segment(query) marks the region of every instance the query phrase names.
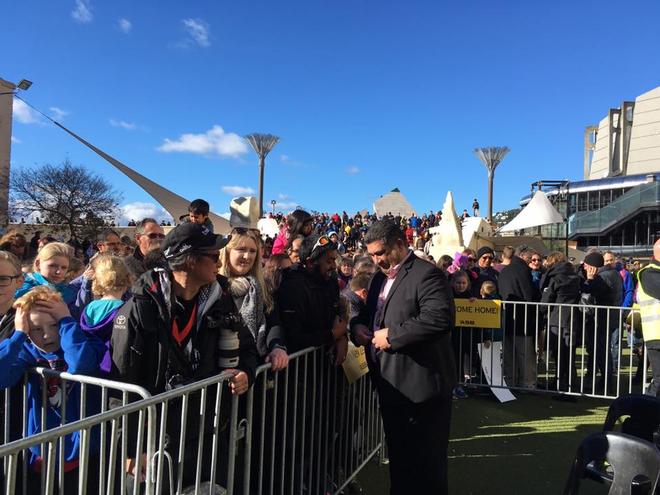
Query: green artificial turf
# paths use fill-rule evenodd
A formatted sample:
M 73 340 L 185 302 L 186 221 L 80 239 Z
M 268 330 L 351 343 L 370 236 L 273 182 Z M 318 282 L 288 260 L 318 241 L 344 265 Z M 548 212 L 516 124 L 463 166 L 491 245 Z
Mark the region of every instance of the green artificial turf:
M 553 401 L 549 395 L 518 395 L 517 401 L 501 404 L 491 395 L 474 396 L 463 400 L 454 400 L 454 404 L 449 451 L 450 494 L 458 495 L 481 494 L 530 494 L 537 495 L 562 493 L 577 448 L 583 438 L 593 432 L 601 430 L 610 401 L 580 398 L 577 403 Z M 357 477 L 366 495 L 376 495 L 387 494 L 389 489 L 387 466 L 379 466 L 375 463 L 370 463 Z M 596 490 L 588 493 L 598 493 L 602 487 L 595 486 Z

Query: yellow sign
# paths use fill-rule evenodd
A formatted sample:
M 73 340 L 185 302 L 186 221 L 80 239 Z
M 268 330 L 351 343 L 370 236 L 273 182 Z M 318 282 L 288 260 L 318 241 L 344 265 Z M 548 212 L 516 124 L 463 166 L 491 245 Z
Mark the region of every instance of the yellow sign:
M 365 348 L 362 346 L 358 347 L 354 346 L 349 340 L 348 346 L 348 350 L 346 358 L 342 366 L 349 382 L 352 383 L 368 372 L 368 367 L 366 359 Z
M 473 300 L 467 299 L 454 299 L 455 307 L 455 326 L 460 327 L 493 328 L 501 328 L 501 300 L 483 300 L 477 299 Z

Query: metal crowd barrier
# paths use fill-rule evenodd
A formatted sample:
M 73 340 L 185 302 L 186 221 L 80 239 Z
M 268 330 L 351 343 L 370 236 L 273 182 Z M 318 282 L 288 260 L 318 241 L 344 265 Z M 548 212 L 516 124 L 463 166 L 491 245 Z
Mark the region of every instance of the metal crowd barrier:
M 454 337 L 454 345 L 457 356 L 459 383 L 469 387 L 490 387 L 539 392 L 545 392 L 613 399 L 623 394 L 643 394 L 650 380 L 649 365 L 641 335 L 639 310 L 634 308 L 572 304 L 542 303 L 501 301 L 500 326 L 495 328 L 457 327 Z
M 43 457 L 39 493 L 96 493 L 110 495 L 122 493 L 241 494 L 339 493 L 368 461 L 381 451 L 383 436 L 376 395 L 365 376 L 350 385 L 322 348 L 310 348 L 292 355 L 288 368 L 273 374 L 268 363 L 258 369 L 254 386 L 243 396 L 232 396 L 227 385 L 234 374 L 227 372 L 197 382 L 189 383 L 152 397 L 145 394 L 137 401 L 124 400 L 117 407 L 105 408 L 91 416 L 81 415 L 81 419 L 0 446 L 0 457 L 4 462 L 4 493 L 26 493 L 26 478 L 38 474 L 20 472 L 27 449 L 41 446 Z M 65 481 L 61 460 L 65 437 L 78 432 L 80 440 L 80 460 L 75 491 Z M 100 383 L 109 391 L 116 382 L 100 381 L 94 378 L 57 374 L 61 378 L 78 381 L 82 387 Z M 139 391 L 124 383 L 126 393 Z M 127 467 L 133 459 L 133 470 Z
M 83 375 L 75 375 L 46 368 L 38 367 L 28 371 L 21 383 L 4 390 L 1 398 L 4 424 L 1 445 L 27 437 L 29 408 L 35 405 L 28 402 L 28 386 L 39 386 L 41 405 L 38 415 L 40 431 L 47 437 L 54 435 L 58 427 L 74 423 L 66 421 L 72 407 L 78 412 L 78 421 L 127 404 L 132 400 L 151 397 L 145 389 L 136 385 Z M 39 478 L 42 487 L 51 486 L 57 487 L 60 493 L 71 493 L 70 483 L 65 484 L 64 463 L 54 461 L 64 457 L 64 441 L 58 441 L 53 451 L 46 448 L 46 443 L 30 443 L 30 447 L 38 447 L 41 455 L 41 466 L 53 466 L 55 470 L 48 479 L 48 470 L 42 469 L 38 473 L 30 472 L 28 467 L 27 450 L 21 452 L 18 478 L 9 476 L 11 458 L 2 456 L 2 477 L 7 484 L 5 493 L 29 493 L 28 482 L 31 478 Z M 80 457 L 81 461 L 80 472 L 85 473 L 88 467 L 86 463 L 91 445 L 96 445 L 99 453 L 98 461 L 101 465 L 105 464 L 108 451 L 108 442 L 113 441 L 115 446 L 119 446 L 124 460 L 128 456 L 125 439 L 121 437 L 122 425 L 126 430 L 125 417 L 121 426 L 115 425 L 111 433 L 104 422 L 94 431 L 94 438 L 90 438 L 91 431 L 85 432 L 86 438 L 81 438 Z M 71 387 L 79 387 L 80 402 L 76 404 L 68 404 Z M 59 412 L 59 424 L 53 425 L 47 423 L 49 408 Z M 151 432 L 146 448 L 153 456 L 154 448 L 153 431 Z M 78 492 L 87 483 L 84 474 L 76 482 Z M 150 408 L 146 412 L 151 422 L 155 422 L 155 408 Z M 99 480 L 99 491 L 106 483 L 103 474 Z M 14 485 L 10 491 L 9 482 Z

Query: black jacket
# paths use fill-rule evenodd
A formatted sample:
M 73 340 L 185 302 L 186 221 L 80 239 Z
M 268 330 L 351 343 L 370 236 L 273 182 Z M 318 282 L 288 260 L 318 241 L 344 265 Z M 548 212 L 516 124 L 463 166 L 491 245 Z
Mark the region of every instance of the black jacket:
M 212 376 L 223 371 L 218 365 L 219 353 L 219 332 L 218 323 L 226 315 L 238 315 L 233 299 L 226 289 L 226 279 L 222 278 L 201 290 L 196 331 L 191 344 L 200 353 L 196 370 L 172 336 L 172 306 L 174 295 L 171 289 L 171 273 L 158 269 L 146 272 L 133 287 L 133 296 L 122 307 L 115 318 L 111 342 L 113 359 L 113 375 L 115 379 L 139 385 L 145 388 L 152 394 L 159 394 L 168 388 L 168 382 L 178 376 L 187 383 Z M 245 371 L 252 384 L 257 364 L 254 339 L 245 325 L 240 324 L 238 330 L 240 344 L 238 369 Z M 202 308 L 202 298 L 205 302 Z
M 495 284 L 498 289 L 496 292 L 499 292 L 498 281 L 499 276 L 499 272 L 490 266 L 489 268 L 477 268 L 476 272 L 478 273 L 477 279 L 471 285 L 472 289 L 472 293 L 474 297 L 480 298 L 481 296 L 480 292 L 482 284 L 487 281 L 491 281 Z
M 568 262 L 554 264 L 544 275 L 541 281 L 541 302 L 546 303 L 573 304 L 579 304 L 581 292 L 581 280 L 572 264 Z M 554 306 L 541 306 L 542 313 L 548 317 L 548 325 L 551 329 L 555 328 L 554 333 L 557 332 L 556 328 L 561 327 L 564 333 L 570 331 L 572 320 L 574 332 L 579 329 L 579 318 L 581 314 L 579 309 L 575 308 Z
M 437 396 L 450 394 L 456 382 L 456 369 L 451 342 L 451 333 L 454 321 L 454 309 L 451 291 L 443 273 L 433 265 L 410 254 L 404 261 L 384 304 L 380 319 L 377 323 L 379 328 L 388 328 L 388 338 L 392 349 L 377 352 L 371 344 L 367 346 L 366 353 L 371 377 L 378 391 L 382 404 L 392 404 L 421 403 Z M 352 331 L 357 324 L 366 325 L 370 331 L 373 327 L 379 295 L 386 276 L 379 270 L 372 278 L 365 307 L 361 313 L 351 321 Z
M 339 289 L 337 281 L 333 279 L 327 280 L 309 273 L 300 264 L 296 264 L 282 272 L 282 280 L 277 292 L 277 305 L 280 316 L 280 323 L 283 329 L 288 352 L 292 353 L 310 347 L 315 347 L 333 343 L 332 329 L 335 318 L 339 313 Z
M 121 308 L 114 320 L 111 347 L 113 360 L 112 379 L 141 385 L 153 395 L 219 374 L 224 370 L 219 366 L 220 348 L 220 328 L 226 328 L 226 317 L 231 314 L 239 339 L 239 363 L 236 368 L 246 372 L 250 385 L 254 380 L 257 363 L 257 352 L 253 337 L 238 315 L 233 299 L 228 291 L 226 278 L 218 276 L 218 281 L 202 288 L 198 294 L 196 329 L 190 343 L 197 358 L 193 364 L 172 336 L 172 309 L 175 297 L 172 288 L 172 274 L 162 269 L 154 269 L 145 273 L 132 288 L 133 295 Z M 181 401 L 171 401 L 168 410 L 166 431 L 172 449 L 177 450 L 181 428 Z M 217 387 L 212 386 L 207 389 L 206 411 L 204 430 L 207 434 L 212 431 Z M 188 414 L 186 424 L 186 442 L 193 442 L 195 449 L 199 431 L 199 414 Z M 195 392 L 190 395 L 189 411 L 199 411 L 201 392 Z M 230 400 L 223 400 L 221 404 L 221 423 L 225 422 L 229 414 Z M 129 418 L 131 432 L 137 432 L 137 414 Z M 131 435 L 128 440 L 132 449 L 136 444 L 137 436 Z
M 540 298 L 540 294 L 533 282 L 530 268 L 521 258 L 513 256 L 510 264 L 504 267 L 498 278 L 498 286 L 502 301 L 514 301 L 537 302 Z M 514 305 L 504 305 L 505 319 L 505 337 L 513 332 L 517 335 L 535 336 L 536 306 L 527 306 L 527 311 L 522 303 Z

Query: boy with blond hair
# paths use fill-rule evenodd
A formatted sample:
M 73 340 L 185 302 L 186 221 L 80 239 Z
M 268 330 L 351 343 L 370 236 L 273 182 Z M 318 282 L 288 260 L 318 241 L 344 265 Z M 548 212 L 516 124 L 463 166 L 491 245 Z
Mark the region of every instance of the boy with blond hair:
M 76 374 L 91 374 L 97 371 L 104 349 L 102 342 L 83 333 L 71 315 L 60 294 L 50 287 L 44 285 L 35 287 L 14 302 L 15 315 L 13 335 L 0 343 L 0 368 L 3 372 L 0 376 L 0 388 L 10 387 L 18 383 L 29 368 L 39 366 Z M 79 419 L 80 403 L 80 387 L 72 382 L 66 382 L 66 389 L 62 391 L 62 383 L 57 379 L 49 379 L 47 383 L 47 404 L 42 404 L 42 380 L 32 375 L 28 382 L 28 403 L 27 436 L 41 432 L 42 410 L 46 411 L 46 429 L 50 429 Z M 68 485 L 74 482 L 69 476 L 77 474 L 80 436 L 78 431 L 64 437 L 64 472 L 70 480 Z M 33 446 L 29 451 L 28 462 L 33 472 L 40 472 L 42 465 L 42 455 L 40 446 Z M 66 417 L 62 419 L 62 399 L 66 393 Z M 36 478 L 28 476 L 28 482 Z

